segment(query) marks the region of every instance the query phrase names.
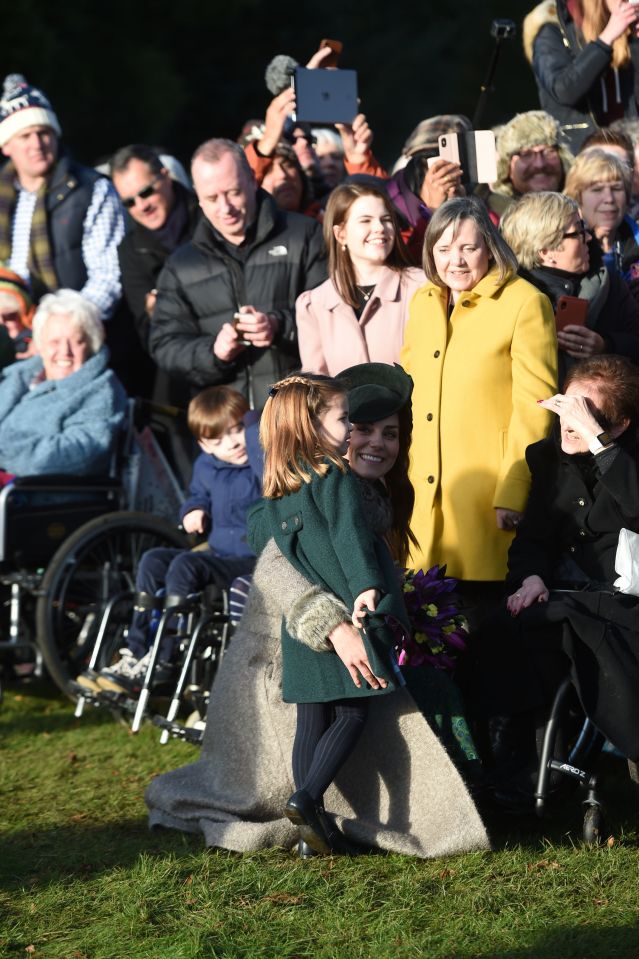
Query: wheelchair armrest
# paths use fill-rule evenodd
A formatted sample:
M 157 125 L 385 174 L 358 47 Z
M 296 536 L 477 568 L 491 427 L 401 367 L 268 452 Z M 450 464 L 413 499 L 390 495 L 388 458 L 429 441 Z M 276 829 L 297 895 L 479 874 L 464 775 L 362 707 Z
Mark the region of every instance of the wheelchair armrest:
M 16 477 L 12 484 L 14 489 L 55 490 L 102 489 L 110 490 L 121 488 L 121 481 L 107 475 L 99 476 L 77 476 L 61 474 L 44 474 L 46 475 L 26 476 Z

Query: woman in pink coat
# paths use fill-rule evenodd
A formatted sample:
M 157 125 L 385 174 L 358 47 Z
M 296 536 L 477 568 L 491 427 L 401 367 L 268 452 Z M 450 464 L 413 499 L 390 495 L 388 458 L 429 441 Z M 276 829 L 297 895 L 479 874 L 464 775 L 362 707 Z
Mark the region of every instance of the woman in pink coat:
M 359 183 L 339 185 L 330 195 L 324 220 L 324 236 L 329 255 L 329 279 L 317 288 L 301 294 L 296 303 L 296 316 L 302 368 L 308 371 L 335 375 L 348 366 L 371 362 L 398 363 L 408 313 L 408 306 L 416 290 L 427 282 L 423 271 L 407 265 L 394 209 L 383 189 Z

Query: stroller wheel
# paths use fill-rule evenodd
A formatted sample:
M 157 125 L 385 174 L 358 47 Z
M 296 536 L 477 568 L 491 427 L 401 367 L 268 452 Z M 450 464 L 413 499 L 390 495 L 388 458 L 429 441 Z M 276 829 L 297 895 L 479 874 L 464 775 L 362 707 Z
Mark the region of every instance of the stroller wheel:
M 587 805 L 583 822 L 583 840 L 585 844 L 593 846 L 598 845 L 605 841 L 606 835 L 606 831 L 605 822 L 601 806 L 597 805 Z

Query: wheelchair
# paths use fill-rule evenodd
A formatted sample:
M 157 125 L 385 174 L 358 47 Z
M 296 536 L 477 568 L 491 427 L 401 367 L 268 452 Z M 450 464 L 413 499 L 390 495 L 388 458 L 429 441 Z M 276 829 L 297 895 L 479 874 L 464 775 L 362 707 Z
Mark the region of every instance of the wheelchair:
M 36 677 L 47 672 L 61 690 L 73 696 L 68 683 L 87 667 L 106 605 L 114 595 L 133 590 L 139 557 L 147 550 L 159 546 L 186 548 L 185 536 L 173 523 L 183 495 L 146 420 L 149 404 L 131 401 L 126 422 L 108 475 L 101 477 L 43 476 L 18 478 L 0 491 L 0 659 L 19 675 L 21 662 L 27 661 Z M 107 638 L 114 645 L 125 627 L 125 614 L 110 620 Z
M 605 744 L 605 737 L 586 716 L 565 758 L 561 759 L 554 758 L 558 731 L 576 694 L 571 681 L 567 679 L 558 687 L 545 728 L 539 761 L 537 781 L 534 795 L 536 815 L 541 818 L 545 815 L 551 792 L 551 775 L 556 779 L 562 777 L 579 786 L 585 796 L 582 802 L 584 809 L 582 833 L 583 841 L 588 845 L 597 845 L 607 838 L 603 803 L 599 793 L 596 766 Z
M 156 714 L 151 721 L 162 730 L 159 743 L 164 744 L 171 738 L 178 738 L 196 745 L 202 742 L 210 688 L 230 637 L 230 625 L 228 591 L 215 586 L 209 586 L 199 593 L 165 604 L 161 591 L 148 608 L 151 617 L 149 628 L 154 636 L 143 681 L 138 695 L 98 687 L 93 689 L 72 680 L 69 687 L 77 700 L 75 715 L 80 718 L 86 705 L 108 709 L 117 717 L 131 722 L 131 732 L 137 733 L 147 712 L 152 695 L 157 706 L 160 697 L 169 695 L 170 701 L 165 715 Z M 126 626 L 122 628 L 121 608 L 130 623 L 133 606 L 138 599 L 132 589 L 112 594 L 104 607 L 87 667 L 90 676 L 111 663 L 115 649 L 114 642 L 121 646 L 126 636 Z M 173 647 L 174 684 L 164 681 L 159 689 L 155 682 L 161 646 L 167 638 Z M 178 714 L 184 703 L 190 704 L 191 714 L 187 722 L 179 722 Z

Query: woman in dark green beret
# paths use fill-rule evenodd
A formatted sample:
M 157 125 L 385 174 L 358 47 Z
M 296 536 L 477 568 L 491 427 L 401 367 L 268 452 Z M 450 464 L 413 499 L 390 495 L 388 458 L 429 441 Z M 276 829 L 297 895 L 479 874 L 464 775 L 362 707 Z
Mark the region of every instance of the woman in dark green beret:
M 282 700 L 282 653 L 279 635 L 283 614 L 290 638 L 328 661 L 341 661 L 347 680 L 345 698 L 357 693 L 357 685 L 380 674 L 370 661 L 360 633 L 351 623 L 351 610 L 329 589 L 320 587 L 293 568 L 271 538 L 261 553 L 243 617 L 213 684 L 202 751 L 198 761 L 155 778 L 146 792 L 151 824 L 204 834 L 207 845 L 245 852 L 274 845 L 293 846 L 300 837 L 283 812 L 288 797 L 301 781 L 292 776 L 291 758 L 296 732 L 296 707 Z M 329 820 L 320 812 L 335 852 L 352 852 L 344 837 L 365 847 L 418 856 L 448 855 L 486 847 L 488 840 L 472 800 L 454 764 L 470 776 L 479 762 L 450 676 L 441 669 L 407 666 L 402 670 L 408 686 L 389 695 L 374 694 L 378 701 L 370 704 L 362 738 L 326 794 L 332 814 Z M 406 565 L 413 494 L 407 473 L 412 430 L 411 400 L 412 380 L 398 365 L 360 364 L 340 374 L 349 389 L 351 432 L 347 457 L 369 527 L 386 541 L 398 566 Z M 297 852 L 305 857 L 311 851 L 300 841 Z

